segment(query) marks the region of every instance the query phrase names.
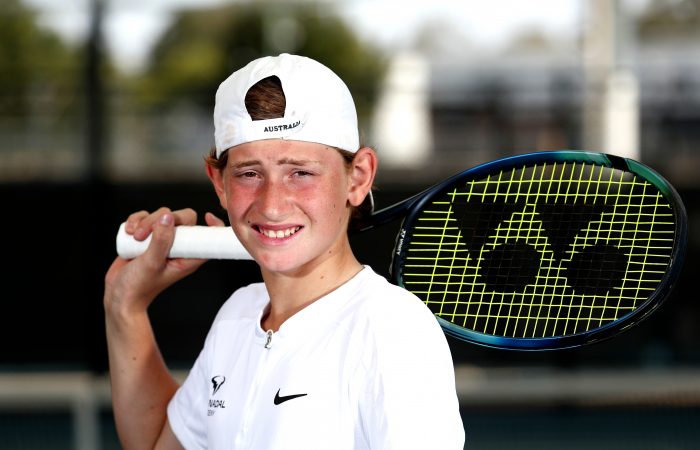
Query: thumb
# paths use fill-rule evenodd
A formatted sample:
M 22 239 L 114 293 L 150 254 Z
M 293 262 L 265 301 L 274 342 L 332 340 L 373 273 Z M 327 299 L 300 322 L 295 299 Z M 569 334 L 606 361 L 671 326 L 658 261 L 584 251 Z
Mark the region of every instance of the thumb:
M 162 215 L 153 229 L 151 236 L 151 241 L 146 252 L 144 254 L 145 258 L 151 263 L 155 263 L 156 266 L 162 265 L 168 257 L 171 248 L 173 243 L 175 234 L 174 219 L 173 214 L 169 212 Z

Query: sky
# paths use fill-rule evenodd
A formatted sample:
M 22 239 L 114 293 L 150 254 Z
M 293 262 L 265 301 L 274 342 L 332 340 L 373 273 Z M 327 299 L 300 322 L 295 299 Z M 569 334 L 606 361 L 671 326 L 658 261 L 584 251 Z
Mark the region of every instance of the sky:
M 549 35 L 569 36 L 580 27 L 585 13 L 586 0 L 433 0 L 414 2 L 394 0 L 320 0 L 324 3 L 335 5 L 350 24 L 366 37 L 389 49 L 404 46 L 426 22 L 440 23 L 463 34 L 466 41 L 478 46 L 495 47 L 504 45 L 510 37 L 525 30 L 536 29 Z M 105 0 L 109 14 L 104 25 L 106 44 L 119 65 L 128 70 L 138 70 L 152 45 L 169 24 L 174 11 L 183 8 L 213 6 L 231 2 L 231 0 Z M 39 11 L 42 24 L 59 32 L 68 42 L 80 42 L 87 32 L 91 0 L 23 0 Z M 643 4 L 646 0 L 624 0 L 633 5 Z

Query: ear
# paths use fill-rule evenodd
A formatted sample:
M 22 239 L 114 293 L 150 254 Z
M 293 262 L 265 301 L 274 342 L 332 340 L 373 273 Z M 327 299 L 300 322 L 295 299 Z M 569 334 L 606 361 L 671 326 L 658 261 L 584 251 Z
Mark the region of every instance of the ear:
M 226 192 L 224 183 L 223 178 L 223 174 L 221 170 L 215 168 L 208 164 L 206 164 L 206 168 L 207 174 L 213 185 L 216 193 L 219 199 L 220 204 L 226 211 Z
M 354 207 L 361 205 L 373 186 L 374 180 L 376 174 L 378 161 L 376 153 L 370 147 L 364 147 L 357 151 L 353 160 L 350 176 L 350 184 L 348 196 L 349 203 Z

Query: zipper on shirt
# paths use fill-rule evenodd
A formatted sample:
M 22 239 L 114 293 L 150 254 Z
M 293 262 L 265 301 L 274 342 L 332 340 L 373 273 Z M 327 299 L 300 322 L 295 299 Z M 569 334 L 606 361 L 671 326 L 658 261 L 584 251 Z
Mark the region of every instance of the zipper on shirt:
M 272 329 L 266 332 L 266 340 L 264 346 L 264 350 L 260 352 L 257 366 L 254 371 L 253 381 L 248 391 L 244 405 L 240 428 L 235 434 L 234 443 L 235 441 L 235 448 L 248 448 L 251 437 L 250 432 L 250 424 L 256 419 L 253 415 L 254 408 L 251 406 L 252 402 L 257 401 L 257 395 L 261 385 L 264 381 L 268 372 L 267 368 L 271 363 L 274 364 L 275 360 L 270 358 L 276 358 L 270 349 L 272 345 L 273 333 Z
M 266 342 L 264 346 L 266 349 L 270 349 L 272 345 L 273 331 L 271 330 L 269 330 L 265 333 L 267 333 L 267 337 Z

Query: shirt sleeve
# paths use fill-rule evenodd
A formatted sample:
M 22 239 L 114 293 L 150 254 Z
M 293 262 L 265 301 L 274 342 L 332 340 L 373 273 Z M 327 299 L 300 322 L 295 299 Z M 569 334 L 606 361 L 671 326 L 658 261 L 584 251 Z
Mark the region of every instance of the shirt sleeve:
M 456 393 L 453 362 L 445 336 L 435 318 L 425 305 L 413 296 L 407 297 L 400 295 L 400 306 L 396 304 L 387 311 L 372 311 L 377 323 L 373 324 L 364 366 L 367 383 L 363 399 L 360 406 L 365 433 L 371 449 L 420 449 L 463 450 L 465 436 Z
M 206 449 L 208 445 L 207 435 L 206 406 L 208 391 L 207 379 L 205 375 L 207 365 L 206 360 L 207 344 L 199 355 L 182 386 L 178 390 L 170 402 L 167 409 L 170 426 L 181 445 L 189 450 L 196 449 Z

